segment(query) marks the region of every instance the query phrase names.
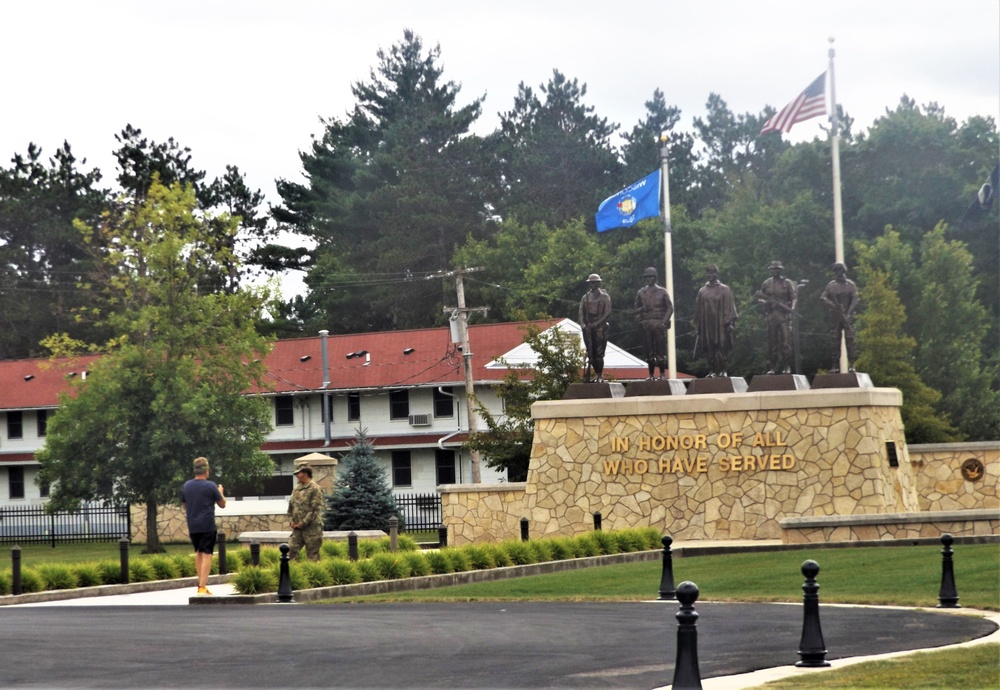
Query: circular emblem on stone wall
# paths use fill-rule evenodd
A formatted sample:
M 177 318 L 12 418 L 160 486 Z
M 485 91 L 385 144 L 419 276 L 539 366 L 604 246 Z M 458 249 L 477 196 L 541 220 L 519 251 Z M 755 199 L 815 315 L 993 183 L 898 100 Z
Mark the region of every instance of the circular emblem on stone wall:
M 974 482 L 982 479 L 985 474 L 985 468 L 982 462 L 975 458 L 970 458 L 963 462 L 961 469 L 961 474 L 965 480 Z

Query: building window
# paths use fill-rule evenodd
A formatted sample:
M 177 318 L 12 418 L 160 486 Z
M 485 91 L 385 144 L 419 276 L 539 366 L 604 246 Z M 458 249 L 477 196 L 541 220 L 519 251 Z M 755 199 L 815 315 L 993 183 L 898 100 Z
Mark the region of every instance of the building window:
M 356 391 L 348 392 L 347 400 L 348 410 L 348 422 L 360 421 L 361 417 L 361 399 L 360 392 Z
M 434 418 L 447 418 L 454 417 L 454 397 L 447 393 L 443 392 L 438 388 L 434 388 L 433 396 Z
M 391 455 L 393 487 L 407 487 L 412 486 L 412 477 L 411 456 L 410 451 L 393 451 Z
M 37 424 L 37 436 L 41 438 L 46 436 L 47 432 L 48 410 L 38 410 L 36 414 Z
M 9 439 L 19 439 L 23 438 L 23 418 L 22 411 L 18 410 L 13 411 L 9 411 L 6 413 L 7 419 L 7 434 Z
M 401 390 L 395 390 L 390 392 L 390 419 L 394 420 L 401 419 L 408 419 L 409 415 L 409 392 L 406 388 Z
M 8 473 L 9 495 L 10 499 L 25 499 L 24 486 L 24 471 L 23 467 L 15 466 L 8 467 Z
M 451 450 L 438 449 L 435 451 L 436 457 L 436 474 L 437 484 L 456 484 L 455 452 Z
M 39 484 L 39 494 L 41 498 L 45 498 L 49 497 L 50 493 L 50 486 L 49 482 L 45 481 L 41 481 Z
M 275 426 L 289 426 L 294 425 L 294 400 L 293 396 L 287 395 L 280 395 L 275 397 Z

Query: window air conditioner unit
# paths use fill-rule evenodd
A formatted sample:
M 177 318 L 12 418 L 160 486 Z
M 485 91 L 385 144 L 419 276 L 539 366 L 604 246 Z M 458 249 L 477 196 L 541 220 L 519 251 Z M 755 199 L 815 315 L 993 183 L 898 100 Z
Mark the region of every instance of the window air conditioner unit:
M 429 415 L 425 414 L 419 414 L 415 415 L 409 415 L 409 424 L 412 426 L 429 426 L 430 422 Z

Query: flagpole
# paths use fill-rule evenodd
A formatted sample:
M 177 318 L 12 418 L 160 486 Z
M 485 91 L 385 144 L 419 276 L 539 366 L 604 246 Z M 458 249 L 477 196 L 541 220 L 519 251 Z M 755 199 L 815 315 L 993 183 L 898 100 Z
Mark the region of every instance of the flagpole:
M 674 300 L 673 272 L 672 267 L 672 237 L 670 215 L 670 203 L 668 177 L 668 133 L 662 132 L 660 138 L 661 146 L 660 150 L 661 164 L 661 194 L 663 201 L 664 233 L 665 263 L 665 284 L 670 300 Z M 675 326 L 674 313 L 671 313 L 667 335 L 668 379 L 672 380 L 677 377 L 676 366 Z
M 828 70 L 830 86 L 831 112 L 832 167 L 834 212 L 835 246 L 835 262 L 844 263 L 843 225 L 841 195 L 841 181 L 839 151 L 839 139 L 837 105 L 835 92 L 834 63 L 835 51 L 833 47 L 834 37 L 829 37 L 830 48 L 828 52 L 829 60 Z M 846 345 L 843 334 L 841 338 L 839 368 L 840 372 L 846 372 L 848 368 Z

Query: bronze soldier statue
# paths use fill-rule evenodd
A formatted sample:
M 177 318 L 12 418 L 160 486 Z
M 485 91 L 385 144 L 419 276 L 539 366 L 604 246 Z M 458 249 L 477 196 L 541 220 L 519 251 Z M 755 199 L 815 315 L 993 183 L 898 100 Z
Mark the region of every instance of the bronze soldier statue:
M 832 266 L 836 277 L 828 283 L 820 298 L 831 309 L 831 334 L 832 362 L 831 373 L 840 373 L 841 334 L 843 334 L 847 352 L 848 364 L 848 371 L 853 373 L 857 354 L 856 339 L 854 323 L 854 312 L 860 301 L 855 283 L 846 277 L 846 266 L 838 261 Z
M 639 289 L 636 296 L 635 306 L 643 334 L 646 360 L 648 366 L 649 380 L 654 379 L 654 371 L 658 366 L 661 379 L 665 379 L 667 366 L 665 352 L 666 332 L 670 327 L 670 319 L 673 313 L 673 304 L 665 288 L 657 284 L 657 270 L 650 266 L 644 271 L 645 286 Z
M 602 278 L 596 273 L 590 275 L 587 280 L 590 288 L 581 300 L 579 311 L 579 318 L 588 359 L 585 381 L 591 381 L 591 368 L 595 375 L 594 382 L 603 382 L 604 359 L 606 350 L 608 321 L 611 315 L 611 299 L 607 292 L 601 288 Z
M 710 368 L 709 378 L 718 376 L 727 377 L 727 361 L 734 348 L 733 335 L 736 320 L 738 316 L 730 288 L 718 280 L 718 267 L 710 263 L 706 268 L 707 283 L 697 293 L 694 316 L 697 335 L 694 357 L 705 354 Z
M 782 276 L 783 266 L 780 261 L 772 261 L 769 268 L 773 276 L 766 280 L 754 296 L 763 306 L 766 318 L 770 370 L 766 374 L 791 373 L 792 354 L 790 338 L 790 322 L 796 308 L 797 292 L 795 285 L 792 281 Z

